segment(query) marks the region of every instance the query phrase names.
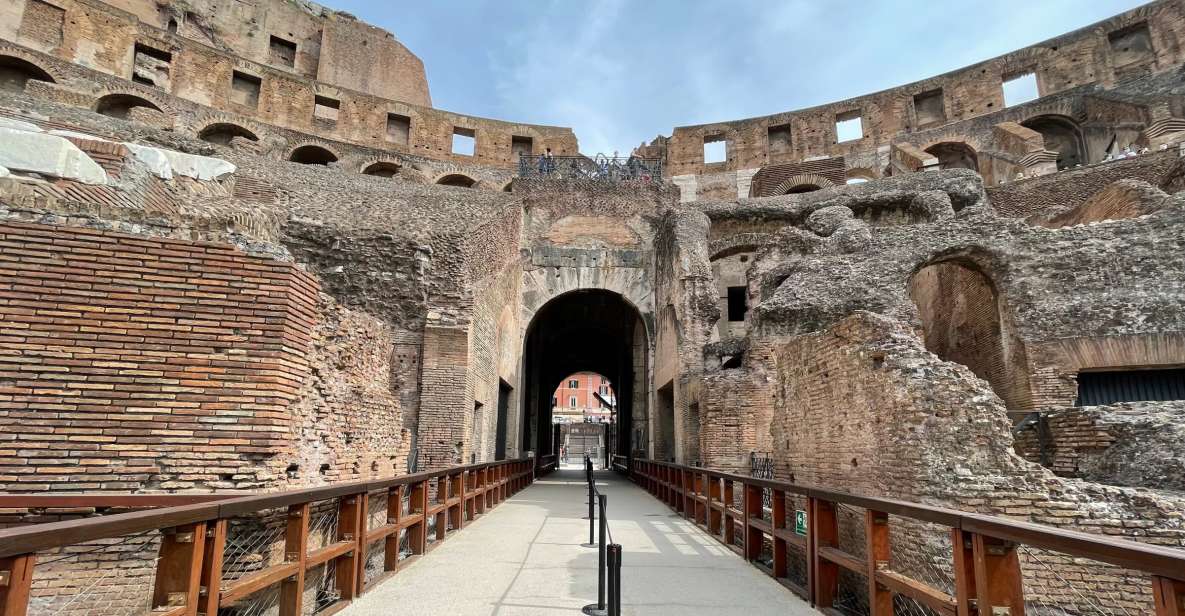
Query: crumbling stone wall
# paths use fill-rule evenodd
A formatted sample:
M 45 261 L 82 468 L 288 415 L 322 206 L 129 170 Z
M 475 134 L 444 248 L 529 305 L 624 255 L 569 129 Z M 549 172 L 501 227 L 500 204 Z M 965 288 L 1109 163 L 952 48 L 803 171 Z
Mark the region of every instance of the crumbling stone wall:
M 1093 407 L 1073 407 L 1048 411 L 1039 419 L 1044 425 L 1031 424 L 1017 436 L 1015 448 L 1018 454 L 1031 462 L 1043 464 L 1059 476 L 1082 479 L 1112 485 L 1152 488 L 1185 492 L 1185 453 L 1181 449 L 1185 411 L 1182 402 L 1142 402 Z

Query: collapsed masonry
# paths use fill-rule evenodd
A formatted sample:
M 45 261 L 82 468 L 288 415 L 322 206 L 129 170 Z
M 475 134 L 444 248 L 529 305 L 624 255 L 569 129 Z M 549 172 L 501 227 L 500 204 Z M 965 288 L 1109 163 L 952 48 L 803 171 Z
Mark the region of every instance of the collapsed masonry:
M 588 369 L 610 377 L 619 401 L 613 447 L 618 453 L 748 472 L 752 454 L 767 456 L 780 479 L 996 514 L 1171 546 L 1185 546 L 1185 449 L 1179 428 L 1185 408 L 1185 175 L 1180 32 L 1185 25 L 1176 3 L 1154 3 L 1089 29 L 985 63 L 996 77 L 1035 60 L 1047 95 L 1026 105 L 994 106 L 980 67 L 827 107 L 716 126 L 682 128 L 638 152 L 664 158 L 665 179 L 512 179 L 517 155 L 577 149 L 571 131 L 469 118 L 432 109 L 418 60 L 388 38 L 382 56 L 401 76 L 390 84 L 351 82 L 345 32 L 375 29 L 314 5 L 258 2 L 259 23 L 299 24 L 302 36 L 263 48 L 198 7 L 188 13 L 132 1 L 135 19 L 104 3 L 25 0 L 15 29 L 0 26 L 0 178 L 0 418 L 0 484 L 7 492 L 272 490 L 553 451 L 550 394 L 566 374 Z M 833 142 L 815 125 L 858 106 L 899 99 L 924 123 L 891 127 L 880 109 L 859 143 Z M 1107 609 L 1143 609 L 1147 585 L 1105 568 L 1055 561 L 1108 588 Z M 909 531 L 932 550 L 895 556 L 942 579 L 951 546 L 923 527 Z M 1095 49 L 1097 81 L 1063 84 L 1066 48 Z M 119 33 L 90 65 L 79 61 L 86 23 L 106 21 Z M 1026 578 L 1028 596 L 1064 608 L 1082 600 L 1047 577 Z M 720 136 L 737 156 L 710 167 L 688 145 Z M 473 156 L 451 151 L 453 136 L 476 137 Z M 45 511 L 10 512 L 10 523 L 46 520 Z M 194 76 L 217 67 L 228 79 L 203 81 Z M 939 82 L 958 99 L 932 98 Z

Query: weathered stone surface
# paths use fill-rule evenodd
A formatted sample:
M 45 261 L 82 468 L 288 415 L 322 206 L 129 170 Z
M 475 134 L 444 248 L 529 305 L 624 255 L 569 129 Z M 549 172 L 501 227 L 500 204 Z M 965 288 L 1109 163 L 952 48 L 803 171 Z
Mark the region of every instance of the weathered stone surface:
M 821 208 L 814 211 L 807 217 L 805 225 L 808 229 L 821 236 L 826 237 L 830 236 L 838 230 L 842 224 L 854 216 L 852 210 L 844 206 L 835 205 Z
M 14 171 L 33 173 L 59 178 L 74 180 L 87 184 L 104 184 L 108 180 L 105 171 L 77 147 L 64 138 L 43 133 L 5 128 L 0 128 L 0 165 Z

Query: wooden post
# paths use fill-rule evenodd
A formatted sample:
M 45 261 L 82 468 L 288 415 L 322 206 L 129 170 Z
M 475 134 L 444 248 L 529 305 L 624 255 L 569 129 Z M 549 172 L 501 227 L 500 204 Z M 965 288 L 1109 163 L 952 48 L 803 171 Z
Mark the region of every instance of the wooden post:
M 893 601 L 893 593 L 887 588 L 876 582 L 876 575 L 879 569 L 888 568 L 891 554 L 889 519 L 888 514 L 872 510 L 866 510 L 865 520 L 868 562 L 868 570 L 867 574 L 869 598 L 870 616 L 892 616 L 894 612 Z
M 299 563 L 296 574 L 284 580 L 281 584 L 279 611 L 280 616 L 301 616 L 302 607 L 310 512 L 310 503 L 289 505 L 285 539 L 285 562 Z
M 763 488 L 755 485 L 744 484 L 743 500 L 745 544 L 745 560 L 754 561 L 758 559 L 763 545 L 763 532 L 751 524 L 752 519 L 759 519 L 763 517 Z
M 410 499 L 410 515 L 418 517 L 419 521 L 409 527 L 409 546 L 413 554 L 418 555 L 424 554 L 426 549 L 427 517 L 427 492 L 426 479 L 414 485 Z
M 218 611 L 220 596 L 223 558 L 227 533 L 228 520 L 219 519 L 208 525 L 205 535 L 205 543 L 199 584 L 200 590 L 197 612 L 206 616 L 216 616 Z
M 26 616 L 28 604 L 34 569 L 35 554 L 25 554 L 0 559 L 0 616 Z
M 838 547 L 838 522 L 835 503 L 815 498 L 810 498 L 811 511 L 808 523 L 812 546 L 811 561 L 813 565 L 813 601 L 818 608 L 832 608 L 838 589 L 838 565 L 818 556 L 819 549 L 825 547 Z
M 200 580 L 206 523 L 200 522 L 195 524 L 187 525 L 164 530 L 160 546 L 154 585 L 152 605 L 153 609 L 168 607 L 186 606 L 185 615 L 196 616 L 200 591 Z
M 709 533 L 715 536 L 719 536 L 721 532 L 721 527 L 722 517 L 720 512 L 716 509 L 715 505 L 721 503 L 721 480 L 717 479 L 712 479 L 709 485 L 708 496 L 708 501 Z
M 449 509 L 447 503 L 448 487 L 449 483 L 447 475 L 436 477 L 436 505 L 443 505 L 443 508 L 439 509 L 435 515 L 435 535 L 437 541 L 442 541 L 446 538 L 448 526 L 448 517 Z
M 976 533 L 972 537 L 974 572 L 977 602 L 979 614 L 988 615 L 993 614 L 996 608 L 1007 608 L 1009 616 L 1023 616 L 1025 612 L 1021 570 L 1015 544 Z
M 788 574 L 788 549 L 787 542 L 779 536 L 779 531 L 787 530 L 786 517 L 786 499 L 785 492 L 781 490 L 773 490 L 771 496 L 773 538 L 773 574 L 775 578 L 786 578 Z
M 399 485 L 388 488 L 387 524 L 398 525 L 402 519 L 404 486 Z M 384 539 L 384 571 L 390 572 L 398 569 L 401 531 L 394 531 Z
M 954 555 L 953 564 L 955 582 L 956 616 L 972 616 L 972 601 L 976 596 L 975 576 L 973 550 L 970 534 L 954 527 L 951 534 Z
M 725 507 L 724 514 L 724 540 L 726 545 L 733 546 L 735 541 L 735 521 L 733 516 L 730 511 L 733 505 L 735 496 L 733 480 L 723 479 L 723 492 L 724 490 L 723 502 Z
M 1172 579 L 1159 576 L 1153 576 L 1153 590 L 1156 616 L 1185 616 L 1185 581 Z
M 354 548 L 336 559 L 336 584 L 342 600 L 351 600 L 357 596 L 359 586 L 358 582 L 360 567 L 359 533 L 365 497 L 365 493 L 342 496 L 340 500 L 337 539 L 339 541 L 348 541 L 354 543 Z

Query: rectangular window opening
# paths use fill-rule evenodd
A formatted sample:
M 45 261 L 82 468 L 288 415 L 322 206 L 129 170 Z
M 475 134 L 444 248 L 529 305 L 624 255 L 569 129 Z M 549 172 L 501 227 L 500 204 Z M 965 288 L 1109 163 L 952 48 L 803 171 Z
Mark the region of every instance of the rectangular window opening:
M 703 154 L 705 164 L 724 163 L 727 159 L 727 143 L 723 135 L 717 134 L 704 137 Z
M 171 54 L 165 51 L 159 50 L 137 42 L 134 46 L 134 58 L 132 80 L 137 83 L 161 88 L 166 90 L 170 90 L 170 76 Z
M 521 136 L 512 136 L 512 156 L 516 161 L 519 157 L 526 156 L 531 156 L 533 153 L 533 140 L 531 137 Z
M 917 94 L 913 97 L 914 106 L 917 119 L 917 126 L 925 126 L 940 123 L 946 120 L 944 107 L 943 90 L 939 88 L 930 91 Z
M 315 96 L 314 115 L 315 118 L 336 122 L 338 118 L 340 103 L 339 101 L 328 97 L 318 95 Z
M 1131 64 L 1147 62 L 1154 59 L 1154 51 L 1151 36 L 1146 22 L 1140 22 L 1107 34 L 1115 66 L 1120 67 Z
M 839 143 L 861 139 L 864 135 L 862 125 L 862 117 L 860 111 L 850 111 L 841 114 L 837 114 L 835 123 L 836 135 L 836 141 Z
M 573 408 L 577 408 L 577 397 L 575 396 L 570 396 L 569 401 L 569 407 L 575 409 Z
M 1005 106 L 1009 107 L 1037 99 L 1040 96 L 1035 72 L 1032 71 L 1010 77 L 1004 79 L 1002 86 Z
M 729 322 L 744 322 L 747 311 L 747 288 L 744 286 L 727 287 L 727 317 Z
M 568 383 L 568 387 L 571 389 L 578 389 L 579 387 L 579 381 L 577 380 L 570 380 Z
M 1107 405 L 1122 402 L 1185 400 L 1185 368 L 1175 368 L 1119 370 L 1101 371 L 1086 371 L 1078 373 L 1078 396 L 1075 406 Z
M 475 130 L 459 127 L 454 127 L 452 138 L 451 151 L 454 155 L 473 156 L 475 151 Z
M 295 66 L 295 59 L 297 48 L 297 43 L 272 35 L 269 40 L 269 61 L 273 64 L 279 65 L 291 68 Z
M 789 152 L 791 149 L 791 127 L 788 123 L 783 125 L 770 126 L 767 131 L 768 149 L 771 154 L 780 154 Z
M 388 142 L 404 145 L 408 145 L 410 140 L 411 118 L 406 116 L 392 113 L 387 113 L 386 136 Z
M 242 105 L 253 108 L 257 107 L 258 102 L 261 89 L 261 79 L 255 76 L 237 71 L 232 71 L 231 96 L 231 101 L 236 104 Z

